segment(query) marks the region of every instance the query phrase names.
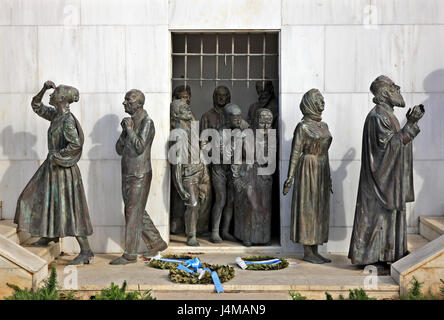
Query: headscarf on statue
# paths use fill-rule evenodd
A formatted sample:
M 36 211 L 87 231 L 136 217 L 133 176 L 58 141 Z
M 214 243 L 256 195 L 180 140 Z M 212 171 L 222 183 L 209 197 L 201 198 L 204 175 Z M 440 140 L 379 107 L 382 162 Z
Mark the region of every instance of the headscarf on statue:
M 307 92 L 304 95 L 300 104 L 300 109 L 304 116 L 302 120 L 306 119 L 306 118 L 319 122 L 322 120 L 322 110 L 320 110 L 316 103 L 317 95 L 320 93 L 318 89 L 312 89 Z

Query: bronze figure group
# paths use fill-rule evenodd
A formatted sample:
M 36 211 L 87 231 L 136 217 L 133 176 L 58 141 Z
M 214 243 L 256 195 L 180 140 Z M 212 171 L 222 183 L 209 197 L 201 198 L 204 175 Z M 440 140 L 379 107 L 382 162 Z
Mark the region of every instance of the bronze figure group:
M 273 213 L 273 172 L 259 173 L 267 165 L 258 158 L 252 146 L 276 156 L 277 147 L 271 138 L 271 133 L 278 128 L 279 108 L 272 81 L 260 81 L 255 85 L 259 100 L 249 106 L 247 121 L 242 118 L 241 108 L 232 102 L 229 89 L 224 86 L 215 87 L 213 94 L 213 106 L 201 117 L 197 133 L 193 128 L 194 115 L 191 104 L 191 90 L 188 85 L 175 88 L 170 108 L 171 130 L 177 134 L 182 146 L 175 151 L 175 161 L 171 163 L 173 189 L 171 195 L 171 233 L 185 232 L 188 246 L 199 246 L 198 235 L 208 235 L 211 242 L 240 241 L 246 246 L 257 244 L 267 245 L 271 244 L 271 222 Z M 349 257 L 354 265 L 394 262 L 407 254 L 406 202 L 414 202 L 412 141 L 420 131 L 418 123 L 425 113 L 423 105 L 415 106 L 407 112 L 407 122 L 402 128 L 394 114 L 394 107 L 406 107 L 398 86 L 386 76 L 378 76 L 370 86 L 375 106 L 368 114 L 364 124 L 360 177 Z M 76 237 L 82 251 L 70 264 L 89 264 L 95 257 L 86 238 L 93 233 L 81 175 L 77 163 L 81 157 L 84 137 L 80 123 L 70 111 L 70 104 L 79 101 L 79 91 L 72 87 L 47 81 L 31 103 L 34 112 L 50 122 L 48 133 L 48 156 L 31 179 L 19 197 L 14 220 L 20 230 L 41 238 L 32 245 L 41 246 L 68 236 Z M 318 246 L 328 242 L 330 211 L 330 198 L 333 193 L 328 151 L 332 142 L 332 136 L 322 116 L 325 106 L 324 98 L 319 90 L 311 89 L 303 95 L 300 106 L 303 117 L 294 130 L 288 173 L 282 192 L 287 195 L 293 185 L 290 228 L 290 240 L 303 245 L 305 261 L 317 264 L 331 262 L 318 252 Z M 116 144 L 116 151 L 121 157 L 122 192 L 125 221 L 125 250 L 122 256 L 110 262 L 113 266 L 136 262 L 138 254 L 152 256 L 168 247 L 145 209 L 152 181 L 151 146 L 156 133 L 154 123 L 144 108 L 145 96 L 141 91 L 134 89 L 126 93 L 123 104 L 126 113 L 130 115 L 121 121 L 122 132 Z M 224 138 L 217 142 L 211 137 L 200 139 L 200 134 L 209 128 Z M 209 155 L 218 157 L 222 161 L 207 163 L 201 159 L 201 150 L 210 150 Z M 42 98 L 48 89 L 53 89 L 49 102 L 52 107 L 43 105 Z M 193 161 L 193 143 L 197 139 L 197 161 Z M 141 239 L 148 248 L 140 253 L 139 246 Z M 225 139 L 225 130 L 237 134 Z M 217 148 L 207 148 L 216 142 Z
M 249 128 L 254 130 L 258 128 L 269 131 L 277 122 L 278 106 L 271 81 L 265 81 L 265 86 L 259 81 L 256 87 L 260 102 L 252 104 L 248 112 L 251 125 L 243 119 L 240 107 L 231 102 L 231 93 L 226 86 L 217 86 L 213 93 L 213 107 L 203 114 L 199 123 L 199 134 L 208 129 L 215 130 L 220 138 L 220 148 L 209 149 L 210 156 L 222 160 L 204 164 L 200 161 L 192 164 L 186 164 L 178 159 L 175 164 L 171 164 L 174 189 L 171 199 L 171 219 L 172 233 L 179 233 L 184 229 L 187 239 L 187 245 L 198 246 L 198 242 L 195 238 L 196 233 L 208 234 L 211 242 L 216 243 L 240 240 L 246 247 L 255 244 L 271 244 L 271 221 L 272 207 L 271 198 L 272 180 L 271 175 L 259 175 L 257 167 L 261 165 L 257 161 L 253 164 L 247 164 L 244 156 L 239 164 L 234 164 L 234 155 L 239 149 L 232 140 L 228 142 L 223 140 L 225 130 L 237 130 L 242 131 Z M 191 123 L 195 118 L 191 110 L 191 90 L 189 86 L 180 86 L 174 89 L 170 112 L 171 116 L 171 130 L 183 128 L 183 139 L 186 151 L 181 153 L 187 155 L 187 161 L 190 156 L 192 130 L 190 130 Z M 207 148 L 214 141 L 205 135 L 199 142 L 199 151 Z M 245 147 L 247 143 L 241 143 L 241 148 Z M 249 151 L 241 150 L 242 155 Z M 228 158 L 229 162 L 221 161 Z M 221 153 L 216 156 L 213 152 Z M 261 147 L 267 149 L 267 145 Z

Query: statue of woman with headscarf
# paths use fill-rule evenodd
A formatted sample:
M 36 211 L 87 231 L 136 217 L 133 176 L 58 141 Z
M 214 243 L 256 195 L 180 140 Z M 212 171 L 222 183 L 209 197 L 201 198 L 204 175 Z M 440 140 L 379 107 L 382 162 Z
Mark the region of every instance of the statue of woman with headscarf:
M 320 264 L 332 261 L 318 254 L 318 246 L 328 241 L 330 206 L 330 193 L 332 189 L 328 152 L 332 139 L 327 124 L 321 121 L 321 116 L 325 105 L 323 96 L 318 89 L 312 89 L 305 93 L 300 104 L 300 108 L 304 116 L 294 132 L 288 175 L 282 194 L 286 195 L 294 182 L 293 196 L 291 210 L 291 216 L 290 237 L 293 242 L 301 243 L 304 247 L 304 261 Z

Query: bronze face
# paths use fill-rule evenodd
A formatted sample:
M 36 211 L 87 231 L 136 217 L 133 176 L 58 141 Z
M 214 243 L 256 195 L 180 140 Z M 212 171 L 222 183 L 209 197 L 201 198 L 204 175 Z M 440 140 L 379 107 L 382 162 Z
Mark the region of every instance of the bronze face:
M 320 112 L 323 112 L 325 108 L 325 103 L 324 98 L 320 92 L 316 94 L 316 103 L 317 107 Z
M 190 105 L 190 101 L 191 97 L 189 93 L 187 91 L 183 91 L 179 93 L 178 98 L 181 99 L 185 100 L 188 105 Z
M 400 92 L 400 86 L 399 86 L 394 83 L 391 83 L 393 84 L 387 86 L 387 90 L 388 96 L 387 98 L 392 106 L 395 106 L 403 108 L 405 107 L 405 102 Z
M 272 125 L 273 120 L 273 116 L 271 113 L 267 112 L 263 111 L 265 112 L 261 112 L 259 116 L 258 127 L 260 129 L 270 129 Z
M 125 96 L 124 100 L 122 104 L 124 105 L 125 112 L 131 115 L 135 113 L 139 108 L 141 108 L 140 104 L 137 98 L 137 94 L 136 93 L 129 91 Z
M 216 93 L 215 101 L 217 106 L 222 107 L 224 107 L 229 101 L 229 94 L 228 90 L 224 87 L 218 87 Z

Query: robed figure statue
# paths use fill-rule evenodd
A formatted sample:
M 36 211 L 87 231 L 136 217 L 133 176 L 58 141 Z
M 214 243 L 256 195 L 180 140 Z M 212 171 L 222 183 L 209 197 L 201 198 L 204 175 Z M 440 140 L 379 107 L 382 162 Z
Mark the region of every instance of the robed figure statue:
M 353 229 L 349 253 L 349 257 L 353 264 L 366 265 L 381 262 L 393 262 L 403 257 L 407 251 L 406 203 L 414 201 L 412 157 L 412 141 L 420 131 L 417 123 L 424 113 L 423 105 L 416 106 L 407 112 L 407 121 L 402 129 L 394 113 L 394 107 L 405 107 L 405 103 L 398 86 L 386 76 L 380 76 L 372 82 L 370 89 L 374 96 L 373 102 L 377 105 L 369 112 L 366 118 L 363 131 L 361 167 L 359 184 Z

